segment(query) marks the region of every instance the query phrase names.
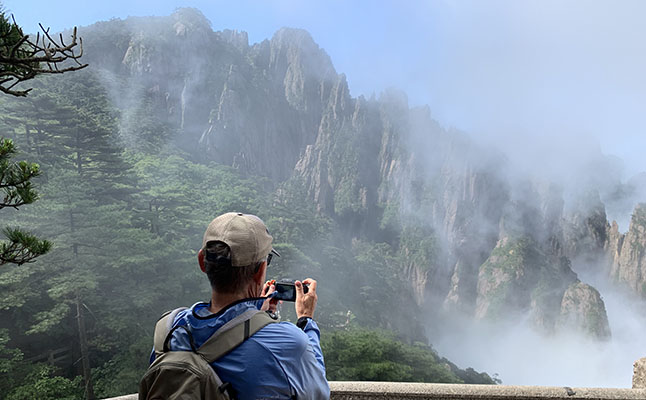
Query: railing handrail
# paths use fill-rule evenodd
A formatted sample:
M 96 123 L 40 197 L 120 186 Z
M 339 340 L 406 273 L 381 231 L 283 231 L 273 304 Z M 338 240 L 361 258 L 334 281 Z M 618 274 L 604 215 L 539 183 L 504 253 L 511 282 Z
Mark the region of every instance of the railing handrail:
M 606 400 L 646 400 L 646 357 L 634 362 L 633 388 L 581 388 L 534 386 L 453 384 L 390 382 L 369 382 L 333 381 L 329 382 L 332 400 L 392 399 L 396 400 L 427 399 L 443 400 L 452 399 L 483 400 L 505 400 L 509 399 L 536 400 L 581 400 L 585 399 Z M 104 400 L 137 400 L 137 393 L 113 398 Z
M 600 400 L 646 400 L 646 389 L 610 388 L 581 388 L 559 387 L 525 386 L 495 385 L 449 384 L 390 382 L 370 382 L 330 381 L 331 399 L 335 400 L 354 399 L 358 400 L 369 399 L 476 399 L 480 400 L 491 399 L 498 400 L 513 399 L 536 400 L 545 399 L 556 400 L 560 399 L 575 400 L 593 399 Z M 133 394 L 105 400 L 137 400 L 137 395 Z

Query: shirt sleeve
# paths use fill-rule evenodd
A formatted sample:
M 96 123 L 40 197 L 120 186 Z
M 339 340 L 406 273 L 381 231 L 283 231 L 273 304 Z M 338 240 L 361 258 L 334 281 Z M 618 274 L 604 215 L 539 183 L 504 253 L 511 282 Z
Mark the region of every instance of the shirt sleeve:
M 320 345 L 320 333 L 318 327 L 314 321 L 310 320 L 303 331 L 292 323 L 284 322 L 269 325 L 251 338 L 258 337 L 271 352 L 282 368 L 289 382 L 292 394 L 298 399 L 330 399 L 330 389 L 326 378 L 324 361 Z M 265 334 L 268 340 L 264 340 Z
M 324 376 L 325 374 L 325 368 L 323 356 L 322 351 L 320 345 L 320 331 L 316 322 L 309 317 L 307 323 L 303 329 L 303 331 L 307 334 L 309 343 L 314 351 L 316 359 L 323 371 Z

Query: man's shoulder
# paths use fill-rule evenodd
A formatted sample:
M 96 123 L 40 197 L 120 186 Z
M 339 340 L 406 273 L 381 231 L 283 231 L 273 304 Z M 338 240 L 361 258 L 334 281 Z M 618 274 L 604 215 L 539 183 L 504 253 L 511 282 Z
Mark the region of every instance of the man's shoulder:
M 293 323 L 284 321 L 282 321 L 275 323 L 270 323 L 257 332 L 269 335 L 267 334 L 276 334 L 282 337 L 284 337 L 286 341 L 290 338 L 294 340 L 294 341 L 307 340 L 307 335 L 299 328 Z
M 308 337 L 302 330 L 295 325 L 289 322 L 279 322 L 270 324 L 264 327 L 250 338 L 272 351 L 285 352 L 302 352 L 306 350 L 308 343 Z

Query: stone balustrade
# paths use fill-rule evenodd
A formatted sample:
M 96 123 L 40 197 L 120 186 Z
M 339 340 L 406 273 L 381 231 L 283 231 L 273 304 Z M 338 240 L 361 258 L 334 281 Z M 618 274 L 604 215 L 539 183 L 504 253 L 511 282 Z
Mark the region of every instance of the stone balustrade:
M 575 388 L 560 387 L 517 386 L 495 385 L 434 384 L 422 383 L 378 382 L 330 382 L 332 400 L 364 400 L 375 399 L 414 400 L 429 399 L 444 400 L 455 399 L 500 400 L 515 399 L 530 400 L 534 399 L 539 400 L 545 399 L 554 400 L 566 399 L 573 400 L 593 399 L 598 400 L 646 400 L 646 389 Z M 137 400 L 137 394 L 115 397 L 108 400 Z
M 590 399 L 599 400 L 646 400 L 646 357 L 634 363 L 633 389 L 552 387 L 530 386 L 487 385 L 448 384 L 413 383 L 393 382 L 330 382 L 331 400 L 358 400 L 379 399 L 412 400 L 428 399 L 443 400 L 458 399 L 481 400 L 503 400 L 512 399 L 531 400 L 535 399 L 564 400 Z M 137 395 L 133 394 L 105 400 L 137 400 Z

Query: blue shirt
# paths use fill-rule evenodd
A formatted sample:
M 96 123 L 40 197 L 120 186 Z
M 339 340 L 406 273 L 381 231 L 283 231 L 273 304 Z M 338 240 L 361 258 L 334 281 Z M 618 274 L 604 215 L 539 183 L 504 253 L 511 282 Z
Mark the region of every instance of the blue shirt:
M 325 367 L 320 344 L 320 331 L 313 319 L 309 319 L 303 330 L 288 322 L 273 323 L 262 328 L 239 346 L 211 364 L 222 381 L 231 383 L 239 400 L 254 399 L 328 399 L 330 395 L 329 388 L 325 375 Z M 199 347 L 219 328 L 235 317 L 250 309 L 260 309 L 265 299 L 244 299 L 231 305 L 215 314 L 209 312 L 209 303 L 197 303 L 190 308 L 180 312 L 175 318 L 173 326 L 184 325 L 191 331 L 195 345 Z M 174 351 L 191 351 L 188 335 L 182 328 L 173 332 L 169 348 Z M 155 359 L 153 351 L 151 362 Z

